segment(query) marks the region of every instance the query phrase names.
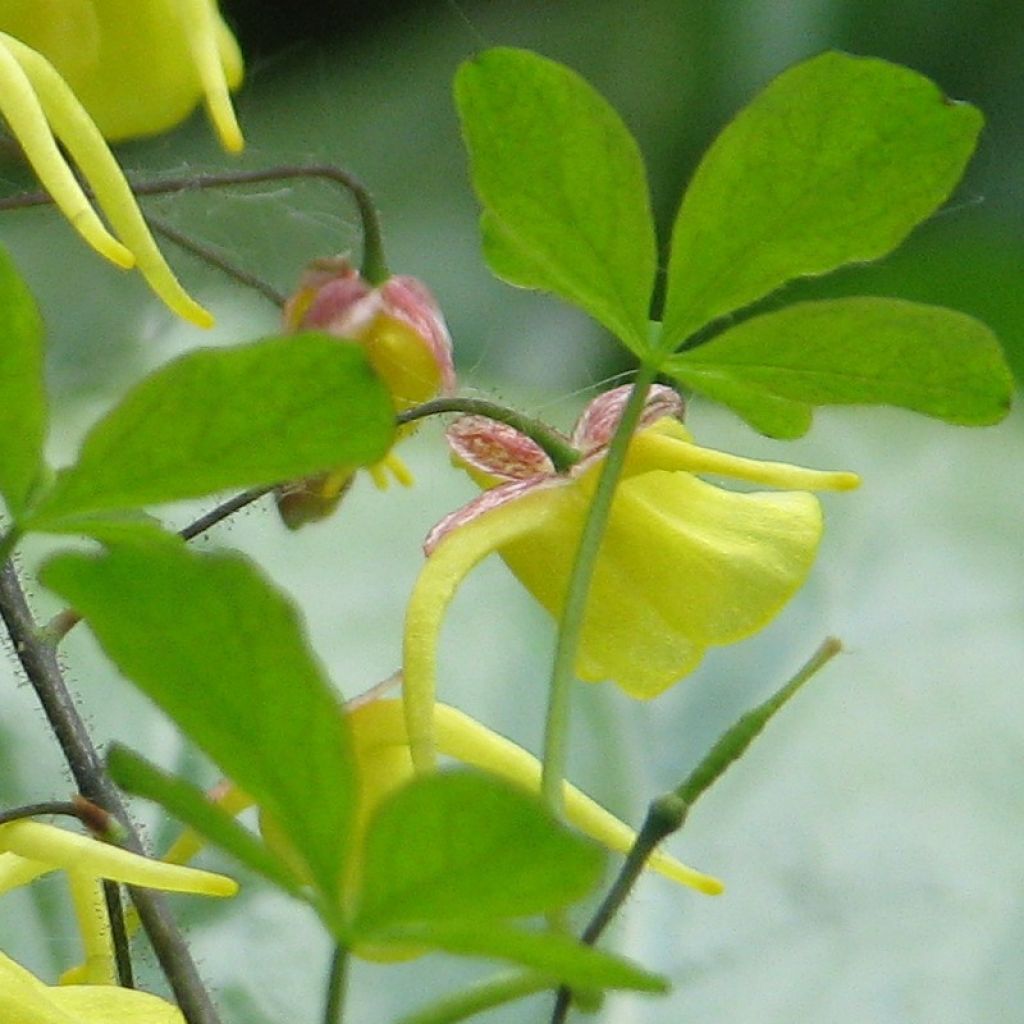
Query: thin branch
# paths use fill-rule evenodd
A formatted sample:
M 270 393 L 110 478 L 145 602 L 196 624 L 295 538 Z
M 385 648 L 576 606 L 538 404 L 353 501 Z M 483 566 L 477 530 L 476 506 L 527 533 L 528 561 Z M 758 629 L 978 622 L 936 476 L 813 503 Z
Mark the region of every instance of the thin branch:
M 254 502 L 274 489 L 274 485 L 249 489 L 227 500 L 201 516 L 178 532 L 183 539 L 188 541 L 208 530 L 241 509 Z M 52 617 L 42 630 L 42 635 L 49 644 L 57 645 L 81 620 L 80 614 L 72 608 L 66 608 Z
M 481 416 L 511 426 L 534 441 L 551 459 L 558 472 L 564 472 L 580 460 L 581 454 L 563 435 L 540 421 L 497 403 L 484 399 L 465 397 L 445 397 L 423 403 L 397 415 L 396 421 L 399 426 L 427 417 L 451 412 Z
M 222 172 L 144 181 L 130 181 L 132 191 L 137 196 L 177 193 L 296 179 L 323 179 L 338 185 L 351 195 L 357 206 L 362 226 L 363 247 L 362 276 L 372 284 L 379 284 L 389 276 L 383 253 L 383 238 L 378 214 L 368 190 L 355 176 L 333 165 L 317 164 L 313 165 L 286 165 L 262 170 Z M 0 210 L 21 209 L 53 204 L 49 194 L 41 191 L 0 198 Z
M 146 215 L 145 219 L 154 232 L 163 236 L 173 243 L 247 287 L 262 295 L 279 308 L 283 307 L 287 297 L 263 279 L 228 260 L 220 253 L 212 247 L 202 243 L 174 227 L 162 218 Z
M 9 560 L 0 571 L 0 616 L 6 625 L 18 658 L 50 724 L 82 795 L 114 815 L 125 829 L 124 846 L 135 853 L 146 855 L 141 839 L 132 825 L 119 792 L 110 780 L 66 686 L 53 645 L 42 641 L 13 564 Z M 130 893 L 158 960 L 170 984 L 188 1024 L 220 1024 L 218 1015 L 202 982 L 187 945 L 168 910 L 163 897 L 149 890 L 130 887 Z

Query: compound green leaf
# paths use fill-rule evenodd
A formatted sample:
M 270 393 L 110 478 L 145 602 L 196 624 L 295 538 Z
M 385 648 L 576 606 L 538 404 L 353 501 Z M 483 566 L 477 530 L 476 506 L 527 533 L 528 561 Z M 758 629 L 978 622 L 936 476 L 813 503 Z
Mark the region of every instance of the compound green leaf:
M 535 797 L 492 777 L 462 769 L 421 778 L 400 790 L 382 806 L 370 825 L 365 844 L 365 867 L 354 931 L 371 935 L 382 928 L 409 922 L 494 919 L 528 916 L 558 909 L 586 895 L 600 880 L 605 858 L 602 850 L 558 823 Z
M 42 452 L 47 426 L 47 406 L 43 369 L 43 327 L 35 302 L 7 252 L 0 247 L 0 491 L 11 517 L 17 520 L 21 517 L 42 468 Z
M 51 490 L 42 496 L 27 525 L 44 530 L 64 517 L 196 497 L 230 488 L 265 485 L 337 467 L 366 465 L 381 458 L 392 442 L 394 411 L 388 392 L 371 370 L 360 347 L 323 334 L 311 333 L 258 341 L 244 346 L 194 351 L 153 372 L 88 432 L 76 463 L 59 474 Z
M 880 60 L 830 52 L 803 62 L 780 75 L 727 126 L 707 152 L 685 194 L 674 226 L 661 349 L 669 352 L 704 325 L 765 295 L 792 278 L 825 273 L 845 263 L 875 259 L 893 250 L 915 226 L 949 196 L 973 150 L 983 117 L 973 106 L 949 101 L 930 80 L 909 69 Z
M 799 303 L 773 313 L 754 317 L 699 346 L 673 355 L 663 370 L 690 387 L 729 406 L 763 434 L 787 438 L 800 436 L 810 427 L 812 406 L 834 404 L 890 404 L 961 425 L 989 425 L 1007 414 L 1012 392 L 1012 378 L 997 339 L 984 324 L 965 314 L 940 307 L 887 298 L 857 297 Z
M 349 737 L 337 697 L 309 649 L 296 609 L 246 560 L 234 554 L 199 554 L 179 545 L 162 544 L 142 548 L 116 547 L 101 555 L 62 554 L 43 566 L 42 581 L 80 612 L 117 668 L 164 710 L 225 773 L 275 819 L 308 869 L 310 878 L 332 907 L 337 904 L 355 798 Z
M 551 291 L 588 312 L 640 355 L 648 350 L 647 321 L 656 268 L 656 243 L 643 161 L 636 144 L 616 112 L 582 78 L 561 65 L 527 51 L 497 47 L 463 64 L 455 79 L 455 95 L 470 160 L 472 181 L 484 208 L 482 226 L 486 256 L 495 273 L 514 285 Z

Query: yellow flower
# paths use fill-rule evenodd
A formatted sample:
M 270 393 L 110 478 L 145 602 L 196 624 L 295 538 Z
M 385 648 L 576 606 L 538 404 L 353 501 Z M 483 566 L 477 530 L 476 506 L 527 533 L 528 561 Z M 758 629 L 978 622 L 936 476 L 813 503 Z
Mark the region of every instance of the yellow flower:
M 214 318 L 182 289 L 157 247 L 122 172 L 104 139 L 158 133 L 181 121 L 203 96 L 225 147 L 236 152 L 243 144 L 227 91 L 241 80 L 241 62 L 237 47 L 210 0 L 9 0 L 0 11 L 0 110 L 41 183 L 65 217 L 91 247 L 123 269 L 136 266 L 156 294 L 177 314 L 201 326 L 211 326 Z M 114 233 L 109 232 L 80 186 L 57 143 L 63 146 L 87 183 Z
M 233 153 L 242 150 L 243 141 L 228 94 L 242 83 L 243 65 L 238 45 L 219 14 L 216 0 L 6 0 L 0 11 L 0 29 L 44 55 L 74 92 L 105 138 L 115 141 L 164 133 L 184 120 L 202 100 L 224 147 Z
M 238 884 L 224 876 L 149 859 L 85 836 L 29 820 L 19 820 L 0 825 L 0 895 L 52 871 L 62 869 L 67 873 L 86 956 L 80 978 L 89 984 L 114 985 L 116 978 L 112 942 L 100 880 L 107 879 L 135 886 L 223 897 L 234 895 Z M 18 1020 L 22 1018 L 0 1015 L 0 1020 Z M 128 1016 L 111 1020 L 135 1020 Z
M 630 448 L 594 572 L 576 666 L 577 676 L 586 681 L 613 680 L 633 697 L 652 698 L 693 670 L 709 647 L 738 641 L 764 627 L 806 580 L 822 533 L 822 509 L 810 490 L 847 490 L 859 483 L 854 473 L 813 471 L 789 465 L 744 459 L 696 446 L 678 418 L 682 402 L 670 388 L 655 385 Z M 415 586 L 407 612 L 405 642 L 405 692 L 414 760 L 421 769 L 432 765 L 436 647 L 445 610 L 460 582 L 477 563 L 496 550 L 532 594 L 556 617 L 560 613 L 573 560 L 607 446 L 629 395 L 629 387 L 612 390 L 590 403 L 570 438 L 583 457 L 567 474 L 557 475 L 545 452 L 517 430 L 482 417 L 463 417 L 448 430 L 455 455 L 487 492 L 436 526 L 426 541 L 427 560 Z M 784 489 L 782 493 L 736 493 L 703 481 L 700 473 Z
M 286 331 L 319 330 L 362 346 L 372 367 L 388 389 L 398 413 L 440 394 L 451 394 L 456 386 L 451 339 L 443 316 L 432 294 L 419 280 L 408 276 L 394 276 L 373 288 L 345 258 L 320 260 L 309 267 L 284 309 L 284 324 Z M 292 529 L 332 514 L 353 479 L 353 469 L 344 466 L 333 472 L 288 483 L 276 491 L 277 506 L 285 524 Z M 386 487 L 388 470 L 406 487 L 413 481 L 403 462 L 392 452 L 369 471 L 378 487 Z M 407 436 L 414 428 L 408 425 L 399 431 L 399 437 Z
M 48 986 L 15 961 L 0 952 L 0 1019 L 9 1024 L 184 1024 L 184 1018 L 176 1007 L 151 994 L 114 985 L 84 985 Z
M 360 788 L 355 834 L 363 837 L 370 820 L 384 798 L 415 777 L 402 700 L 379 698 L 364 702 L 356 701 L 348 714 Z M 433 709 L 434 732 L 439 753 L 494 775 L 535 793 L 540 791 L 541 765 L 533 755 L 455 708 L 438 702 Z M 636 837 L 635 832 L 574 786 L 563 783 L 565 817 L 582 832 L 616 853 L 628 853 Z M 711 895 L 722 892 L 721 881 L 688 867 L 662 851 L 655 851 L 647 866 L 672 880 Z M 358 875 L 358 856 L 352 870 Z
M 368 827 L 384 799 L 415 777 L 401 699 L 381 697 L 372 692 L 347 703 L 345 712 L 351 731 L 358 790 L 355 818 L 351 832 L 338 841 L 353 844 L 342 889 L 346 910 L 358 903 L 364 842 Z M 432 709 L 438 749 L 446 756 L 496 776 L 533 793 L 540 791 L 541 765 L 533 755 L 454 708 L 438 702 Z M 631 849 L 637 833 L 568 782 L 563 783 L 565 817 L 579 830 L 612 851 L 625 854 Z M 712 895 L 722 892 L 721 881 L 694 869 L 658 849 L 650 858 L 647 866 L 673 881 Z M 302 876 L 301 858 L 294 855 L 284 834 L 266 814 L 260 814 L 260 828 L 266 842 Z M 252 805 L 252 800 L 236 786 L 224 781 L 211 794 L 212 799 L 233 815 Z M 189 859 L 202 847 L 202 839 L 189 829 L 175 843 L 166 857 L 177 864 Z M 399 959 L 417 955 L 424 950 L 381 950 L 360 946 L 354 951 L 366 959 Z

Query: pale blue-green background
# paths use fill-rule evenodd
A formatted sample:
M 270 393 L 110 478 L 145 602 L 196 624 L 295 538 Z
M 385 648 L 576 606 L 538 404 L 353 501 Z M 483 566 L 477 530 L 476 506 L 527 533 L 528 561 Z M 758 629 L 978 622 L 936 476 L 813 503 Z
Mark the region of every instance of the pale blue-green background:
M 769 630 L 744 644 L 713 653 L 696 675 L 654 703 L 637 706 L 609 687 L 580 688 L 574 722 L 574 778 L 634 822 L 651 796 L 676 782 L 729 721 L 785 678 L 830 631 L 848 647 L 705 800 L 671 849 L 727 881 L 727 893 L 714 900 L 647 878 L 610 942 L 671 976 L 680 988 L 668 999 L 613 998 L 598 1019 L 607 1024 L 702 1022 L 773 1024 L 805 1019 L 838 1024 L 958 1024 L 1023 1020 L 1024 744 L 1024 424 L 1019 413 L 994 430 L 964 431 L 887 410 L 821 413 L 809 438 L 787 445 L 761 440 L 726 413 L 694 402 L 688 421 L 701 442 L 739 452 L 861 472 L 865 486 L 853 495 L 826 496 L 827 534 L 812 581 Z M 384 213 L 392 266 L 425 278 L 442 299 L 456 338 L 464 388 L 516 402 L 567 427 L 591 387 L 625 366 L 602 333 L 565 306 L 494 283 L 483 266 L 448 87 L 456 62 L 484 42 L 529 44 L 580 68 L 623 112 L 651 160 L 656 202 L 664 222 L 697 155 L 723 121 L 778 69 L 829 44 L 911 60 L 959 97 L 988 102 L 990 125 L 971 175 L 949 207 L 918 232 L 904 255 L 877 267 L 841 273 L 827 288 L 901 293 L 985 313 L 1019 347 L 1021 298 L 1019 97 L 1003 88 L 1024 14 L 999 20 L 992 4 L 958 19 L 957 4 L 884 6 L 871 25 L 855 3 L 707 4 L 598 2 L 428 6 L 332 49 L 305 45 L 254 65 L 239 106 L 249 142 L 243 166 L 332 159 L 359 173 L 374 189 Z M 433 425 L 406 447 L 418 487 L 379 494 L 363 480 L 332 522 L 289 536 L 263 507 L 243 514 L 203 544 L 230 544 L 251 553 L 301 603 L 315 646 L 340 688 L 350 696 L 398 667 L 402 612 L 427 528 L 473 493 L 470 483 L 449 469 Z M 274 309 L 183 257 L 175 265 L 221 321 L 210 337 L 173 322 L 136 281 L 98 263 L 48 211 L 3 215 L 0 232 L 34 287 L 52 331 L 51 380 L 63 410 L 52 454 L 67 459 L 83 426 L 146 369 L 194 344 L 230 342 L 275 329 Z M 552 627 L 498 563 L 484 565 L 458 598 L 444 642 L 442 696 L 536 749 Z M 231 1021 L 316 1021 L 326 948 L 310 918 L 253 883 L 237 908 L 182 899 L 204 972 L 226 998 Z M 305 260 L 358 244 L 353 211 L 323 186 L 280 185 L 210 196 L 171 196 L 149 206 L 287 289 Z M 164 723 L 105 666 L 82 629 L 65 646 L 69 675 L 99 739 L 122 738 L 167 765 L 196 765 Z M 63 795 L 68 782 L 28 690 L 9 666 L 0 667 L 0 802 Z M 0 902 L 0 947 L 51 973 L 78 955 L 57 879 Z M 357 966 L 350 1021 L 385 1021 L 482 968 L 434 958 L 396 968 Z M 198 118 L 171 137 L 122 149 L 127 164 L 149 175 L 227 166 Z M 505 1022 L 545 1020 L 541 1001 L 493 1016 Z M 952 81 L 941 77 L 958 49 L 965 56 Z M 180 508 L 172 521 L 184 524 L 196 509 Z M 29 566 L 47 547 L 26 547 Z

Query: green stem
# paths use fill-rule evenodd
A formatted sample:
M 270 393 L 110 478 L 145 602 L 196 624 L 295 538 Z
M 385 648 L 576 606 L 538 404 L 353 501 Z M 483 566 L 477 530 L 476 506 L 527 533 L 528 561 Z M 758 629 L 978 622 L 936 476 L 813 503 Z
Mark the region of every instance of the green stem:
M 341 1024 L 344 1013 L 344 1006 L 347 990 L 348 962 L 348 948 L 340 942 L 335 947 L 332 957 L 328 978 L 323 1021 L 327 1024 Z
M 839 639 L 827 637 L 800 669 L 768 699 L 742 716 L 724 733 L 698 765 L 676 789 L 652 801 L 641 829 L 615 881 L 582 934 L 581 941 L 588 945 L 594 945 L 625 902 L 651 854 L 662 841 L 682 827 L 693 804 L 742 755 L 771 719 L 802 687 L 842 649 Z M 559 990 L 550 1024 L 563 1024 L 572 1000 L 571 991 L 563 986 Z
M 527 416 L 517 411 L 487 400 L 473 398 L 451 397 L 432 400 L 401 413 L 396 418 L 399 426 L 429 416 L 454 412 L 482 416 L 510 426 L 531 439 L 550 457 L 557 472 L 565 472 L 580 460 L 581 454 L 559 433 L 540 421 Z
M 453 1024 L 499 1006 L 509 1003 L 552 987 L 551 977 L 531 972 L 527 973 L 515 972 L 477 983 L 406 1017 L 401 1018 L 398 1024 Z
M 582 630 L 591 580 L 615 493 L 624 466 L 629 444 L 642 412 L 651 385 L 657 373 L 656 367 L 645 364 L 641 366 L 617 428 L 608 449 L 594 496 L 580 539 L 561 616 L 551 677 L 545 731 L 542 783 L 542 797 L 555 814 L 561 814 L 567 748 L 571 692 L 577 651 Z

